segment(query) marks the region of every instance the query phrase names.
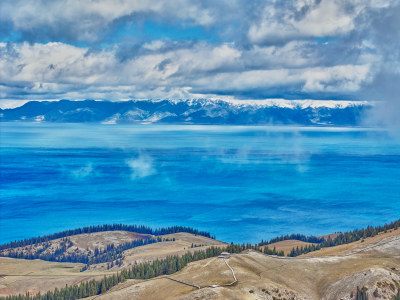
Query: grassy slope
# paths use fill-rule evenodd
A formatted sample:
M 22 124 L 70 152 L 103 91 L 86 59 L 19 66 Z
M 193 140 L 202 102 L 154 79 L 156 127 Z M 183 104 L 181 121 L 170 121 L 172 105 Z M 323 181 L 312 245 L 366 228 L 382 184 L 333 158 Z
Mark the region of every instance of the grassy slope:
M 239 283 L 232 287 L 207 288 L 212 284 L 223 284 L 233 281 L 230 271 L 221 259 L 213 258 L 191 263 L 172 277 L 193 283 L 205 287 L 200 290 L 160 277 L 150 280 L 130 280 L 115 287 L 105 295 L 97 296 L 96 299 L 177 299 L 175 298 L 192 299 L 196 297 L 211 299 L 224 299 L 236 297 L 240 299 L 272 299 L 272 295 L 279 299 L 295 297 L 297 299 L 348 299 L 357 286 L 368 285 L 371 294 L 380 282 L 380 294 L 391 296 L 390 284 L 400 284 L 400 229 L 377 235 L 360 242 L 328 248 L 295 258 L 275 258 L 251 251 L 247 253 L 232 256 L 229 262 L 237 274 Z M 0 258 L 0 269 L 3 274 L 19 275 L 0 278 L 0 295 L 30 292 L 45 291 L 86 280 L 101 277 L 105 274 L 111 274 L 120 268 L 116 267 L 107 271 L 104 264 L 97 265 L 85 272 L 79 272 L 81 264 L 61 263 L 4 258 Z M 123 268 L 137 262 L 146 261 L 196 250 L 212 245 L 224 245 L 224 243 L 203 237 L 185 233 L 178 233 L 163 237 L 176 238 L 176 242 L 164 242 L 131 249 L 124 252 Z M 92 247 L 106 244 L 122 237 L 129 239 L 136 236 L 118 232 L 105 232 L 76 237 L 76 242 L 82 247 Z M 300 246 L 306 243 L 295 241 L 285 241 L 274 244 L 279 249 L 289 249 L 289 246 Z M 205 246 L 191 249 L 191 243 Z
M 210 245 L 224 245 L 224 243 L 201 236 L 185 233 L 168 234 L 160 237 L 171 238 L 175 238 L 176 242 L 163 242 L 144 246 L 128 250 L 124 252 L 123 264 L 121 268 L 117 267 L 107 270 L 106 263 L 91 266 L 89 270 L 82 272 L 79 270 L 85 265 L 81 264 L 49 262 L 40 260 L 31 260 L 7 258 L 0 257 L 0 296 L 5 296 L 11 294 L 25 293 L 27 290 L 31 293 L 44 292 L 69 285 L 95 278 L 99 279 L 106 275 L 112 274 L 123 268 L 138 262 L 153 260 L 157 258 L 162 258 L 168 255 L 183 254 L 188 251 L 192 251 L 202 249 Z M 120 243 L 136 239 L 142 236 L 130 232 L 112 231 L 77 235 L 70 238 L 75 244 L 72 248 L 87 249 L 102 248 L 108 244 L 113 243 Z M 206 246 L 195 248 L 190 248 L 192 243 Z M 55 244 L 61 240 L 50 241 Z
M 310 245 L 312 245 L 312 243 L 302 242 L 304 241 L 292 240 L 283 240 L 285 241 L 275 242 L 277 243 L 272 243 L 266 246 L 262 246 L 262 250 L 263 249 L 266 247 L 267 247 L 272 250 L 275 247 L 277 251 L 284 251 L 285 255 L 289 254 L 292 249 L 298 247 L 302 247 Z
M 197 297 L 201 299 L 272 299 L 272 295 L 278 299 L 294 297 L 296 299 L 350 299 L 350 294 L 355 292 L 357 286 L 368 286 L 371 300 L 373 293 L 377 287 L 380 297 L 390 297 L 395 293 L 390 286 L 400 286 L 400 230 L 380 235 L 379 240 L 375 237 L 365 240 L 361 246 L 356 243 L 350 246 L 346 253 L 341 246 L 331 248 L 330 256 L 315 255 L 315 257 L 279 258 L 267 256 L 253 251 L 232 256 L 228 261 L 235 271 L 239 281 L 235 286 L 212 288 L 207 286 L 214 284 L 221 284 L 230 282 L 232 278 L 228 269 L 221 259 L 213 258 L 192 263 L 171 277 L 205 287 L 199 290 L 161 277 L 147 281 L 128 281 L 96 299 L 193 299 Z M 366 250 L 351 254 L 354 249 L 362 250 Z M 380 242 L 374 249 L 370 246 Z M 335 248 L 339 251 L 336 256 Z

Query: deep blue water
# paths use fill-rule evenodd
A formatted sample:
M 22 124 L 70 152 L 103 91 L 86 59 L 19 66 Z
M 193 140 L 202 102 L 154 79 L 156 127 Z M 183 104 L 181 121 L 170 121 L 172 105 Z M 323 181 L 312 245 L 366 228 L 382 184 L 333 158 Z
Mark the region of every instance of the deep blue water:
M 164 125 L 39 124 L 26 123 L 1 123 L 1 189 L 0 212 L 0 242 L 36 236 L 82 226 L 109 223 L 145 224 L 154 227 L 173 225 L 186 225 L 209 231 L 223 241 L 254 242 L 288 233 L 322 234 L 381 224 L 400 218 L 400 142 L 382 130 L 337 128 L 208 126 Z

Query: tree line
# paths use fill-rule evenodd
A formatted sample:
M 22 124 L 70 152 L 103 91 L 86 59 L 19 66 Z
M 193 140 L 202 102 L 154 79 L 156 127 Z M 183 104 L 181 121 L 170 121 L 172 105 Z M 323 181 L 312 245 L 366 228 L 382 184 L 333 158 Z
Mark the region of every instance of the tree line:
M 267 241 L 262 240 L 258 245 L 261 246 L 270 244 L 286 240 L 296 240 L 305 242 L 310 243 L 320 243 L 324 241 L 324 238 L 320 238 L 315 236 L 308 236 L 301 234 L 293 234 L 289 235 L 283 235 L 279 237 L 274 238 Z
M 287 256 L 291 257 L 295 257 L 304 254 L 314 251 L 320 250 L 321 249 L 321 245 L 317 244 L 313 244 L 309 245 L 293 248 Z
M 215 239 L 215 236 L 211 236 L 209 232 L 202 231 L 189 227 L 179 226 L 175 226 L 163 228 L 155 229 L 143 225 L 107 224 L 102 225 L 92 226 L 63 231 L 56 233 L 50 235 L 40 236 L 32 238 L 16 241 L 0 245 L 0 250 L 12 248 L 16 248 L 39 243 L 44 243 L 52 240 L 80 234 L 101 232 L 108 231 L 125 231 L 152 235 L 157 236 L 182 232 L 192 233 L 193 234 Z
M 147 262 L 136 264 L 115 274 L 109 276 L 105 276 L 100 281 L 92 280 L 69 286 L 42 294 L 31 295 L 28 293 L 24 295 L 23 294 L 1 297 L 0 300 L 70 300 L 83 298 L 102 294 L 118 284 L 128 279 L 148 279 L 163 275 L 167 275 L 172 274 L 180 270 L 191 262 L 217 256 L 226 251 L 233 253 L 239 253 L 244 250 L 242 246 L 231 244 L 224 248 L 212 247 L 200 251 L 188 252 L 181 256 L 176 255 L 167 257 L 164 259 L 158 259 L 151 262 Z
M 284 256 L 284 252 L 283 250 L 277 251 L 275 246 L 272 250 L 267 247 L 269 246 L 266 246 L 263 251 L 264 254 L 271 255 Z
M 43 248 L 34 253 L 25 253 L 21 251 L 10 250 L 7 254 L 1 254 L 4 256 L 21 259 L 41 259 L 47 261 L 63 262 L 82 263 L 86 264 L 82 271 L 86 270 L 89 265 L 107 262 L 113 262 L 122 259 L 122 255 L 123 251 L 137 247 L 159 242 L 168 241 L 175 241 L 175 238 L 171 239 L 163 239 L 161 237 L 153 238 L 135 240 L 116 246 L 113 244 L 109 244 L 103 249 L 95 248 L 93 252 L 90 249 L 88 253 L 67 253 L 66 250 L 74 244 L 67 238 L 64 238 L 60 244 L 61 247 L 57 249 L 52 253 L 44 253 L 44 251 L 52 245 L 48 242 L 43 245 Z
M 239 253 L 247 249 L 261 250 L 260 245 L 243 244 L 239 245 L 233 243 L 224 248 L 212 247 L 200 251 L 188 252 L 181 256 L 169 256 L 164 259 L 158 259 L 152 262 L 148 262 L 137 264 L 118 273 L 110 276 L 105 276 L 102 280 L 98 281 L 94 280 L 83 282 L 78 285 L 67 286 L 61 289 L 56 289 L 43 294 L 30 295 L 29 293 L 4 297 L 0 297 L 0 300 L 72 300 L 101 294 L 127 279 L 148 279 L 163 275 L 175 273 L 191 262 L 217 256 L 225 251 L 232 253 Z M 397 230 L 400 226 L 400 220 L 387 224 L 375 227 L 369 226 L 365 229 L 355 230 L 339 234 L 333 239 L 329 237 L 320 243 L 303 247 L 292 249 L 288 256 L 295 256 L 318 250 L 324 247 L 330 247 L 353 242 L 365 238 L 374 236 L 381 232 L 385 232 L 392 229 Z M 265 247 L 263 251 L 265 254 L 276 255 L 283 255 L 283 251 L 279 251 Z M 360 297 L 363 293 L 362 288 L 359 292 Z M 393 299 L 398 299 L 399 294 Z M 114 229 L 117 230 L 129 230 L 123 229 Z M 184 227 L 174 227 L 178 229 Z M 162 234 L 168 234 L 163 232 Z
M 217 256 L 226 251 L 232 253 L 240 253 L 246 249 L 261 250 L 259 245 L 244 244 L 240 245 L 232 243 L 224 248 L 221 248 L 212 246 L 206 249 L 192 252 L 188 252 L 181 256 L 176 255 L 167 257 L 164 259 L 157 259 L 151 262 L 147 262 L 136 264 L 117 273 L 109 276 L 104 276 L 104 278 L 98 281 L 94 280 L 86 281 L 79 284 L 68 286 L 48 292 L 44 294 L 39 293 L 35 295 L 30 295 L 29 293 L 9 296 L 4 297 L 0 297 L 0 300 L 73 300 L 98 295 L 104 293 L 120 283 L 128 279 L 148 279 L 164 275 L 172 274 L 184 268 L 188 263 Z M 357 288 L 356 299 L 366 299 L 366 289 L 361 289 Z M 264 254 L 283 255 L 283 251 L 272 250 L 264 246 Z M 393 300 L 400 300 L 400 290 L 393 298 Z
M 294 257 L 300 255 L 319 250 L 325 247 L 331 247 L 346 244 L 365 239 L 366 238 L 375 236 L 382 232 L 386 232 L 389 230 L 397 230 L 400 226 L 400 220 L 398 220 L 382 226 L 369 226 L 363 229 L 357 229 L 343 233 L 338 233 L 335 239 L 328 235 L 328 238 L 320 238 L 313 236 L 307 236 L 299 234 L 294 234 L 282 236 L 274 238 L 269 241 L 263 241 L 257 245 L 267 245 L 281 241 L 286 240 L 297 240 L 306 242 L 314 244 L 310 245 L 307 245 L 303 247 L 297 247 L 292 249 L 288 256 Z

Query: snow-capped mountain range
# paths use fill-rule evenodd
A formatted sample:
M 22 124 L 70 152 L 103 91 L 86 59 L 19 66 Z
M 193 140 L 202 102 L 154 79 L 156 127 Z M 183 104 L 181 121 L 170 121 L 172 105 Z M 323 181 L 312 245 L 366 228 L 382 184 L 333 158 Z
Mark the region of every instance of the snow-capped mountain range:
M 19 107 L 8 109 L 0 109 L 0 121 L 61 122 L 96 122 L 109 124 L 120 123 L 172 123 L 195 124 L 236 124 L 247 125 L 270 124 L 313 125 L 328 125 L 351 126 L 359 125 L 363 115 L 374 105 L 364 101 L 307 100 L 292 100 L 278 99 L 256 100 L 225 100 L 199 99 L 177 100 L 134 100 L 117 102 L 88 100 L 80 101 L 61 100 L 57 101 L 30 101 Z

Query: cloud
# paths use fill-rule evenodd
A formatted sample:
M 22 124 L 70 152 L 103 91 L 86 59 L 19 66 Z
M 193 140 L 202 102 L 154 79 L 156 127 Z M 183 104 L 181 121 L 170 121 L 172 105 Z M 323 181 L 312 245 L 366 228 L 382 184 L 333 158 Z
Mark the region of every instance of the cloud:
M 233 73 L 223 73 L 212 76 L 200 78 L 195 83 L 199 90 L 206 89 L 213 92 L 246 91 L 275 88 L 281 88 L 287 91 L 295 90 L 305 93 L 340 93 L 353 92 L 358 90 L 362 82 L 369 78 L 368 73 L 369 70 L 368 65 L 359 66 L 345 65 L 343 66 L 307 68 L 256 70 Z
M 214 22 L 214 16 L 211 8 L 204 7 L 199 3 L 186 0 L 164 1 L 160 0 L 148 1 L 116 0 L 88 0 L 84 1 L 76 0 L 59 1 L 47 0 L 3 0 L 0 5 L 0 16 L 1 22 L 13 30 L 20 33 L 24 39 L 33 42 L 38 41 L 60 39 L 70 41 L 81 41 L 92 42 L 104 38 L 104 34 L 111 33 L 114 27 L 121 24 L 150 19 L 157 21 L 175 20 L 197 25 L 206 26 Z
M 285 2 L 276 1 L 266 2 L 259 21 L 251 25 L 248 32 L 248 36 L 250 41 L 257 44 L 283 42 L 294 39 L 316 37 L 325 37 L 342 35 L 350 31 L 354 28 L 354 19 L 360 7 L 356 6 L 350 8 L 349 5 L 344 5 L 344 1 L 332 0 L 326 1 L 316 0 L 312 1 L 308 0 L 300 0 L 298 1 L 283 1 Z
M 376 54 L 377 59 L 372 62 L 371 67 L 374 75 L 371 81 L 363 85 L 360 92 L 365 98 L 379 100 L 366 117 L 365 124 L 375 126 L 377 125 L 386 127 L 399 138 L 400 126 L 400 84 L 400 51 L 400 33 L 398 29 L 400 26 L 400 1 L 389 1 L 390 5 L 383 3 L 381 9 L 368 11 L 360 21 L 360 30 L 362 33 L 363 40 L 367 40 Z
M 387 100 L 396 97 L 399 75 L 399 0 L 346 0 L 230 1 L 203 1 L 195 3 L 185 0 L 147 2 L 122 0 L 82 1 L 75 0 L 57 1 L 5 0 L 0 3 L 0 27 L 8 29 L 0 32 L 5 42 L 0 43 L 0 100 L 69 99 L 94 99 L 117 100 L 140 98 L 185 98 L 222 96 L 260 98 L 268 97 Z M 153 37 L 138 36 L 136 31 L 145 30 L 153 22 L 158 23 Z M 187 29 L 188 36 L 179 36 L 180 29 Z M 205 32 L 211 39 L 198 39 Z
M 123 60 L 118 59 L 118 49 L 109 49 L 98 51 L 73 46 L 62 43 L 32 44 L 23 43 L 14 45 L 0 44 L 1 53 L 0 60 L 0 75 L 4 80 L 0 92 L 3 98 L 19 97 L 24 99 L 28 93 L 31 98 L 42 99 L 45 94 L 50 99 L 59 98 L 83 99 L 87 98 L 102 99 L 112 99 L 171 97 L 192 97 L 193 93 L 205 95 L 215 93 L 230 93 L 283 88 L 287 91 L 309 94 L 316 93 L 345 93 L 358 91 L 359 85 L 370 78 L 368 65 L 351 65 L 321 66 L 314 58 L 308 57 L 302 52 L 303 43 L 294 43 L 279 47 L 257 47 L 247 50 L 228 44 L 210 45 L 201 41 L 188 48 L 168 48 L 168 50 L 159 52 L 159 47 L 152 51 Z M 285 60 L 286 54 L 292 58 Z
M 153 165 L 154 165 L 153 160 L 150 156 L 146 155 L 140 155 L 138 158 L 134 159 L 127 160 L 126 163 L 129 167 L 131 170 L 131 179 L 133 180 L 147 177 L 156 174 L 157 172 Z
M 30 101 L 27 100 L 1 100 L 0 103 L 0 109 L 6 109 L 15 108 L 21 106 L 26 103 Z
M 302 74 L 306 80 L 302 90 L 306 92 L 325 92 L 323 91 L 332 92 L 340 91 L 349 92 L 353 92 L 358 91 L 362 83 L 369 80 L 369 65 L 339 65 L 334 67 L 316 68 L 305 70 Z
M 75 169 L 71 171 L 71 175 L 77 179 L 81 179 L 85 178 L 89 176 L 93 173 L 94 168 L 93 168 L 92 164 L 89 164 L 85 166 L 77 169 Z

